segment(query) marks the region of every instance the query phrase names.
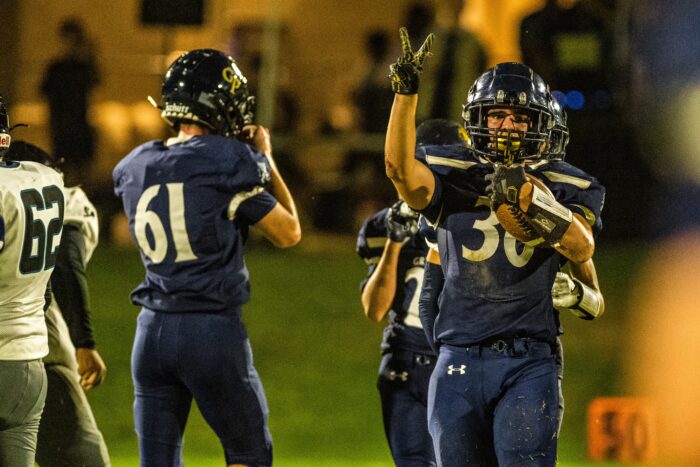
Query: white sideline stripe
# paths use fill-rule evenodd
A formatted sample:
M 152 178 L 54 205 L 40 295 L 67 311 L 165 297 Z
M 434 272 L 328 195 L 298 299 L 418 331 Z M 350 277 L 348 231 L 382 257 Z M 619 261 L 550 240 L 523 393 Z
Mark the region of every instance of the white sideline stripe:
M 370 248 L 377 248 L 382 247 L 386 244 L 387 237 L 367 237 L 366 242 L 367 240 L 367 246 Z
M 478 164 L 475 162 L 467 161 L 463 161 L 442 157 L 426 155 L 426 160 L 429 165 L 439 165 L 453 167 L 463 169 L 467 169 Z
M 259 194 L 264 191 L 264 187 L 258 186 L 251 190 L 246 192 L 241 192 L 235 195 L 231 200 L 228 207 L 227 214 L 229 220 L 234 220 L 236 212 L 241 203 L 248 199 L 253 197 Z
M 550 181 L 554 182 L 558 182 L 571 184 L 576 186 L 581 189 L 588 189 L 592 183 L 589 181 L 581 178 L 549 171 L 545 171 L 541 173 L 546 176 Z

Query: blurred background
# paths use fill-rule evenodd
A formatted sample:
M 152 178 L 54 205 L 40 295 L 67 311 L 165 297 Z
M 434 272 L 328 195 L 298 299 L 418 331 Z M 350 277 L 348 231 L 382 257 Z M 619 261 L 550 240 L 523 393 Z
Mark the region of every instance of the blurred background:
M 11 109 L 13 123 L 28 123 L 31 127 L 17 131 L 14 138 L 25 138 L 65 158 L 70 177 L 79 168 L 79 179 L 98 204 L 103 204 L 103 221 L 107 224 L 118 207 L 111 193 L 111 169 L 130 149 L 147 140 L 167 136 L 167 129 L 145 97 L 159 98 L 162 74 L 180 52 L 195 48 L 217 48 L 234 55 L 258 98 L 257 119 L 272 129 L 277 156 L 305 214 L 306 226 L 322 232 L 353 233 L 366 216 L 390 202 L 394 196 L 383 170 L 383 136 L 392 99 L 388 90 L 387 67 L 399 55 L 398 28 L 406 24 L 417 47 L 431 30 L 437 37 L 422 89 L 419 118 L 444 117 L 459 120 L 468 87 L 485 68 L 501 61 L 522 60 L 541 74 L 567 106 L 572 134 L 568 160 L 599 177 L 615 202 L 607 205 L 603 237 L 613 239 L 646 236 L 648 228 L 629 229 L 630 222 L 647 222 L 647 211 L 634 208 L 648 203 L 653 181 L 632 130 L 632 110 L 625 109 L 643 70 L 636 69 L 630 36 L 631 2 L 608 0 L 469 0 L 356 2 L 288 0 L 126 0 L 116 5 L 79 0 L 52 2 L 37 0 L 3 0 L 8 19 L 2 33 L 0 87 Z
M 568 112 L 571 137 L 567 160 L 599 178 L 607 189 L 604 223 L 595 258 L 608 311 L 600 322 L 587 323 L 565 316 L 567 372 L 564 383 L 567 408 L 560 447 L 562 465 L 587 464 L 586 409 L 597 396 L 650 396 L 656 405 L 654 457 L 663 465 L 700 465 L 695 434 L 700 426 L 700 396 L 690 381 L 700 370 L 698 340 L 700 310 L 692 293 L 700 284 L 700 165 L 698 121 L 700 114 L 700 6 L 694 0 L 398 0 L 341 2 L 337 0 L 123 0 L 119 2 L 2 0 L 4 22 L 0 32 L 0 90 L 8 104 L 12 123 L 30 124 L 12 133 L 64 158 L 67 183 L 81 183 L 101 214 L 101 245 L 89 270 L 96 338 L 111 373 L 105 385 L 89 395 L 116 465 L 136 465 L 136 442 L 131 423 L 132 388 L 129 376 L 129 356 L 136 310 L 128 301 L 128 292 L 140 281 L 142 270 L 112 192 L 111 170 L 138 143 L 168 136 L 168 130 L 145 97 L 159 98 L 162 73 L 180 52 L 196 48 L 218 48 L 233 55 L 257 96 L 257 121 L 271 128 L 275 155 L 303 216 L 305 239 L 293 252 L 273 253 L 253 239 L 248 258 L 252 274 L 253 298 L 246 318 L 272 411 L 271 424 L 279 465 L 391 465 L 384 439 L 375 382 L 381 328 L 362 319 L 358 285 L 365 268 L 354 254 L 354 236 L 362 220 L 396 198 L 383 169 L 383 140 L 392 99 L 386 74 L 399 53 L 398 28 L 406 24 L 416 49 L 428 32 L 435 32 L 434 56 L 429 58 L 421 90 L 419 119 L 443 117 L 461 121 L 460 112 L 471 82 L 488 66 L 511 60 L 524 61 L 544 77 Z M 220 447 L 199 417 L 190 420 L 185 451 L 191 465 L 219 465 Z M 610 458 L 615 458 L 615 438 L 611 427 Z

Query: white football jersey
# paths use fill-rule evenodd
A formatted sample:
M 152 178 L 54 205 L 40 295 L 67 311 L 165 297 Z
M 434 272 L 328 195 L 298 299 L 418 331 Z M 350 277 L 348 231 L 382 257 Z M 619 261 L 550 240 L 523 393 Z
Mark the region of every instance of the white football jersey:
M 66 206 L 64 220 L 64 225 L 74 225 L 80 229 L 85 243 L 85 264 L 89 261 L 98 243 L 99 227 L 97 212 L 81 187 L 65 187 L 66 199 Z M 49 348 L 49 354 L 43 359 L 46 364 L 60 364 L 77 370 L 77 364 L 75 354 L 75 348 L 70 338 L 69 330 L 54 296 L 52 302 L 46 313 L 46 322 L 48 330 Z
M 31 162 L 2 162 L 0 166 L 0 360 L 27 360 L 41 358 L 48 353 L 47 333 L 43 308 L 45 304 L 45 290 L 56 260 L 56 253 L 61 237 L 65 207 L 65 195 L 62 177 L 58 172 L 42 164 Z
M 69 224 L 80 228 L 84 238 L 85 244 L 85 263 L 89 261 L 98 243 L 99 231 L 99 224 L 96 210 L 94 206 L 90 201 L 85 193 L 79 186 L 65 188 L 66 198 L 66 204 L 64 220 L 64 224 Z

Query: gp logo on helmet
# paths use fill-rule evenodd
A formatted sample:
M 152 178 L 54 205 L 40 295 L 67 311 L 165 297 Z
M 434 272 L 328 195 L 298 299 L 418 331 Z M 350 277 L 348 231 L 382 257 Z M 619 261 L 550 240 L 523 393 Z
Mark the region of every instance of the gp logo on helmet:
M 238 72 L 232 68 L 223 68 L 222 73 L 223 79 L 227 82 L 231 84 L 230 92 L 233 94 L 242 85 L 242 81 L 237 76 L 241 74 L 239 70 Z
M 163 79 L 161 94 L 161 103 L 155 105 L 162 110 L 161 115 L 169 125 L 175 128 L 182 122 L 194 122 L 208 127 L 216 134 L 224 136 L 236 136 L 245 124 L 253 123 L 254 115 L 254 96 L 250 95 L 247 86 L 247 80 L 232 57 L 220 51 L 212 49 L 196 49 L 184 53 L 171 64 Z

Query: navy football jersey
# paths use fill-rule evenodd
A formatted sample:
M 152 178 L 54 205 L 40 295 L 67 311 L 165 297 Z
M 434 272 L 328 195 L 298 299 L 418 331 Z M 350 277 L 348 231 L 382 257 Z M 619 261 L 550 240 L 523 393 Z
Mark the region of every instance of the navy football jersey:
M 425 260 L 428 246 L 420 235 L 415 235 L 403 246 L 399 255 L 397 270 L 397 284 L 396 291 L 392 305 L 388 315 L 388 323 L 384 330 L 384 336 L 381 346 L 383 353 L 396 349 L 408 350 L 420 353 L 433 354 L 427 342 L 418 314 L 418 306 L 420 291 L 423 280 Z M 357 242 L 357 253 L 369 266 L 368 276 L 361 283 L 362 290 L 369 278 L 374 272 L 382 254 L 388 237 L 385 225 L 385 219 L 388 209 L 383 209 L 366 220 L 359 232 Z
M 156 311 L 173 312 L 219 312 L 249 301 L 249 274 L 243 258 L 243 244 L 247 226 L 255 224 L 274 208 L 277 200 L 264 190 L 270 175 L 270 168 L 266 158 L 254 148 L 237 140 L 214 135 L 201 135 L 170 146 L 161 141 L 151 141 L 136 148 L 117 165 L 113 173 L 115 192 L 122 200 L 132 236 L 139 247 L 146 274 L 145 280 L 132 292 L 131 298 L 134 303 Z
M 439 302 L 440 311 L 435 324 L 435 336 L 441 343 L 462 346 L 499 338 L 528 337 L 554 342 L 558 329 L 557 317 L 552 311 L 551 290 L 555 275 L 565 259 L 553 248 L 538 248 L 524 245 L 503 229 L 489 206 L 484 176 L 493 171 L 492 166 L 465 148 L 447 147 L 427 147 L 419 151 L 417 157 L 426 161 L 435 175 L 436 185 L 433 200 L 421 213 L 436 227 L 438 247 L 445 276 L 445 286 Z M 602 227 L 600 216 L 603 206 L 605 189 L 595 178 L 563 161 L 542 161 L 527 167 L 527 171 L 545 183 L 560 203 L 586 219 L 596 235 Z

